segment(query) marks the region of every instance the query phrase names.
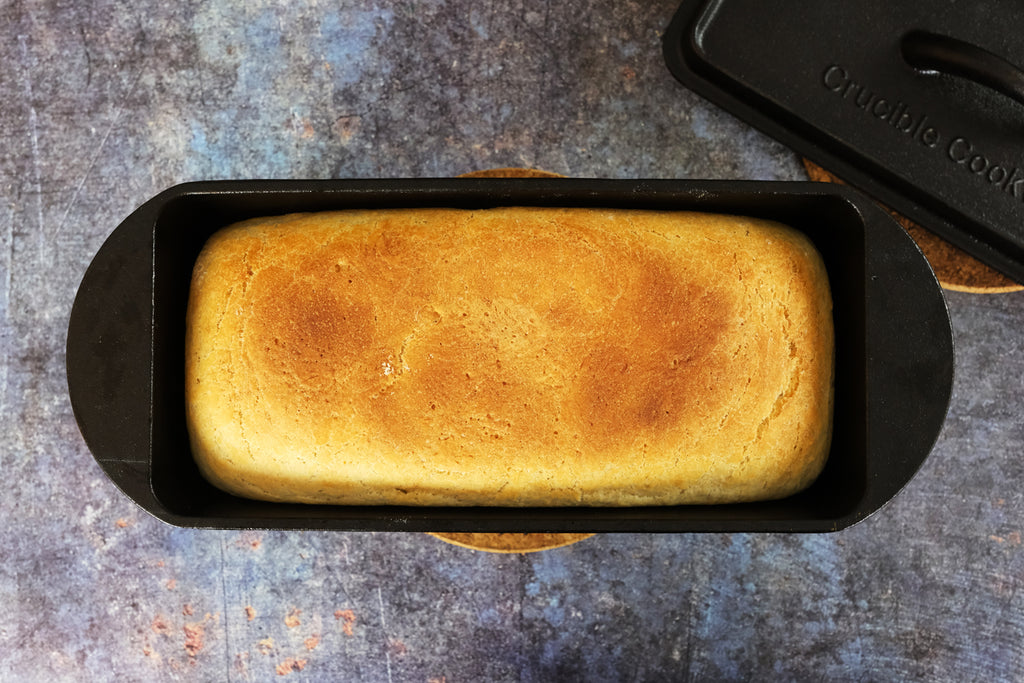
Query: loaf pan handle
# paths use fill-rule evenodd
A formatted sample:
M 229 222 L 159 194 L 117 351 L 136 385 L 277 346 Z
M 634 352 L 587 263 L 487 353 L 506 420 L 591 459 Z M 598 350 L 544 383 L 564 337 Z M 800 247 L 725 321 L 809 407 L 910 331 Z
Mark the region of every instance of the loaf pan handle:
M 67 383 L 73 411 L 83 437 L 97 462 L 117 486 L 135 501 L 148 509 L 153 502 L 149 484 L 150 411 L 151 397 L 152 273 L 153 224 L 157 199 L 135 210 L 105 241 L 84 274 L 70 314 L 66 351 Z
M 868 448 L 875 455 L 874 464 L 886 463 L 869 471 L 868 488 L 875 507 L 880 509 L 908 483 L 923 464 L 936 442 L 946 418 L 954 382 L 955 355 L 951 321 L 941 287 L 919 247 L 905 231 L 893 228 L 891 217 L 876 206 L 863 207 L 868 243 L 865 297 L 870 302 L 866 314 L 869 333 L 866 349 L 867 377 L 870 386 L 868 405 Z

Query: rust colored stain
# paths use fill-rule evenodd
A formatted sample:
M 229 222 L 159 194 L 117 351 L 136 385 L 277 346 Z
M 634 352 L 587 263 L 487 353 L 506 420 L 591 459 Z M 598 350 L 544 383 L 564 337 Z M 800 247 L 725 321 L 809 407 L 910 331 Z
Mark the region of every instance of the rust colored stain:
M 190 604 L 186 603 L 182 609 L 182 614 L 186 616 L 191 616 L 194 612 L 193 608 Z
M 256 615 L 256 610 L 251 606 L 245 606 L 245 613 L 248 621 L 252 621 Z
M 165 586 L 168 590 L 172 590 L 176 589 L 176 579 L 170 579 L 166 582 Z
M 239 674 L 247 678 L 249 674 L 248 666 L 249 654 L 247 650 L 236 654 L 234 661 L 234 670 Z
M 356 621 L 356 614 L 350 609 L 346 609 L 344 610 L 336 610 L 334 614 L 336 620 L 343 620 L 342 627 L 343 631 L 346 636 L 354 636 L 354 625 Z
M 183 628 L 185 636 L 184 648 L 189 657 L 195 657 L 204 646 L 204 628 L 202 623 L 188 623 Z
M 269 655 L 273 651 L 274 647 L 274 642 L 272 638 L 269 637 L 259 641 L 258 646 L 259 650 L 262 655 Z
M 286 675 L 294 671 L 300 671 L 307 665 L 307 660 L 303 659 L 297 659 L 292 657 L 288 657 L 276 667 L 276 673 L 281 676 Z
M 153 620 L 151 624 L 151 629 L 156 633 L 163 635 L 167 635 L 170 631 L 170 626 L 166 619 L 163 615 L 157 615 Z
M 361 126 L 361 116 L 353 115 L 348 116 L 343 116 L 337 119 L 332 127 L 335 134 L 340 138 L 342 142 L 349 142 L 352 138 L 359 130 Z
M 238 537 L 234 542 L 234 546 L 243 549 L 258 550 L 262 544 L 262 539 L 258 532 L 251 530 L 241 531 Z
M 320 638 L 319 634 L 313 634 L 304 640 L 304 644 L 307 650 L 311 651 L 315 649 L 319 644 Z
M 301 623 L 299 616 L 301 613 L 303 611 L 297 608 L 293 608 L 289 614 L 285 617 L 284 621 L 285 625 L 289 628 L 294 628 L 300 625 Z

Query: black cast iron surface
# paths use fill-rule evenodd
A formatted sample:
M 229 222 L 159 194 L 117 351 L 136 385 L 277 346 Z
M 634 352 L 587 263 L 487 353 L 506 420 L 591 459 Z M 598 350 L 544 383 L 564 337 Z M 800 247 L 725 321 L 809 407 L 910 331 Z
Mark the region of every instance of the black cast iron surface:
M 551 179 L 414 180 L 198 183 L 169 189 L 140 208 L 119 226 L 86 274 L 70 320 L 67 357 L 72 406 L 96 459 L 128 495 L 164 521 L 190 526 L 445 531 L 833 531 L 859 521 L 879 508 L 908 482 L 928 454 L 942 425 L 952 385 L 952 341 L 947 312 L 935 277 L 915 244 L 888 216 L 857 193 L 834 185 L 724 181 L 619 181 Z M 184 319 L 193 264 L 204 242 L 215 230 L 248 217 L 330 209 L 435 206 L 470 208 L 512 205 L 588 206 L 718 212 L 776 219 L 807 233 L 824 258 L 832 290 L 837 344 L 833 444 L 824 473 L 810 489 L 785 500 L 740 505 L 562 509 L 434 508 L 283 505 L 239 499 L 215 490 L 202 479 L 192 460 L 184 420 Z
M 879 0 L 767 3 L 756 0 L 688 0 L 680 6 L 664 38 L 665 57 L 672 73 L 688 86 L 779 139 L 836 174 L 1018 281 L 1024 281 L 1024 58 L 1019 3 L 1005 0 L 964 3 L 890 2 Z

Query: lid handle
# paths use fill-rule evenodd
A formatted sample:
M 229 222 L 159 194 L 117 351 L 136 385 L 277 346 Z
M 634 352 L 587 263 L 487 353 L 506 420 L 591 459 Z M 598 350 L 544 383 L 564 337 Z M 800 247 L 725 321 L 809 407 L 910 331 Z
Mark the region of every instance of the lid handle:
M 920 70 L 941 72 L 965 78 L 1002 93 L 1024 104 L 1024 71 L 995 54 L 969 43 L 946 36 L 919 30 L 915 30 L 905 34 L 901 42 L 902 56 L 909 65 Z

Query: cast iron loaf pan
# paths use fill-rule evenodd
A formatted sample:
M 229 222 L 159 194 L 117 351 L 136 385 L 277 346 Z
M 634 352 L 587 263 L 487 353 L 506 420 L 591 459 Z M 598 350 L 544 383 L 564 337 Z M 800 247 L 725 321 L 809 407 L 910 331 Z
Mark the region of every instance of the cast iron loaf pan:
M 852 189 L 825 184 L 718 181 L 551 179 L 404 179 L 398 180 L 256 181 L 201 182 L 176 186 L 148 201 L 118 226 L 99 251 L 83 278 L 70 318 L 66 360 L 70 397 L 83 436 L 98 463 L 123 492 L 150 513 L 171 524 L 190 527 L 429 531 L 442 532 L 825 532 L 847 527 L 879 509 L 909 482 L 932 448 L 946 414 L 954 375 L 951 325 L 939 285 L 917 246 L 889 216 Z M 475 208 L 506 206 L 565 206 L 707 211 L 776 219 L 808 234 L 824 257 L 833 294 L 836 341 L 834 442 L 823 474 L 808 490 L 783 500 L 730 505 L 623 508 L 496 508 L 332 506 L 269 503 L 236 498 L 210 486 L 200 475 L 190 453 L 184 414 L 184 331 L 186 306 L 193 264 L 206 239 L 219 228 L 248 217 L 320 210 L 432 206 Z

